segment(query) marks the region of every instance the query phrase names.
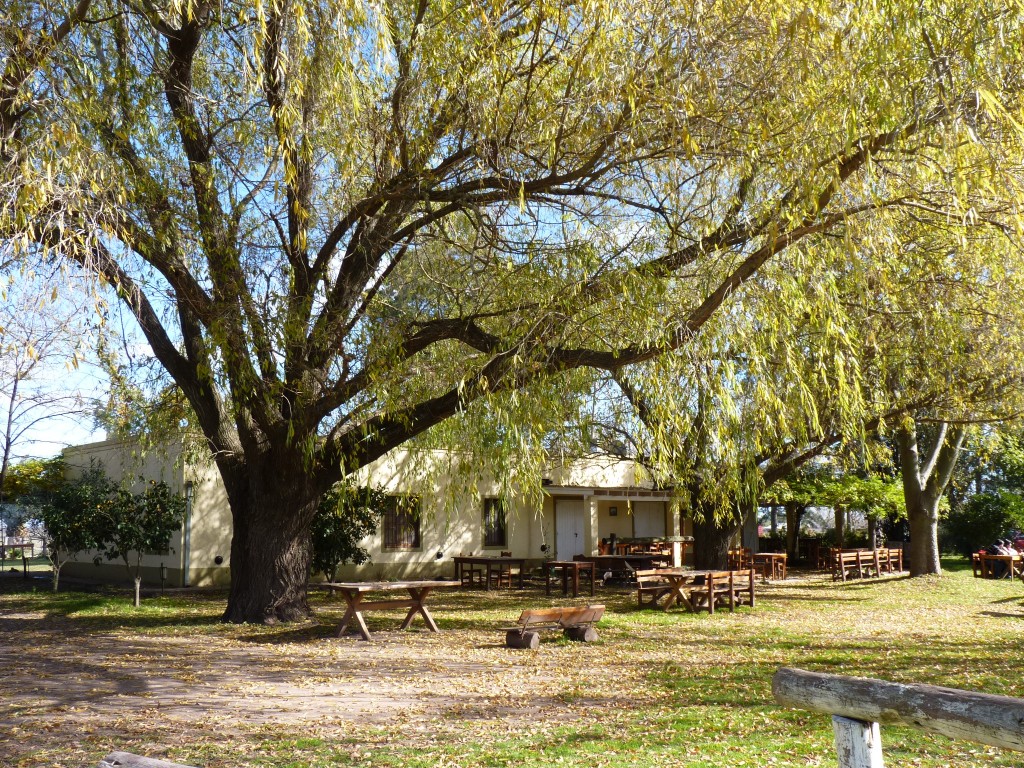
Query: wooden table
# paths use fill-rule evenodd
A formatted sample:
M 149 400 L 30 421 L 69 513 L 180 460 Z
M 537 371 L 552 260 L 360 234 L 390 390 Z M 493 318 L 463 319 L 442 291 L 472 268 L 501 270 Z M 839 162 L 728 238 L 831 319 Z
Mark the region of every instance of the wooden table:
M 990 554 L 983 552 L 978 554 L 978 563 L 980 567 L 980 574 L 982 578 L 1011 578 L 1019 577 L 1024 578 L 1024 555 L 1010 555 Z M 998 569 L 994 568 L 996 563 L 1001 563 L 1002 567 Z
M 491 556 L 457 556 L 453 558 L 455 573 L 455 580 L 461 584 L 462 580 L 463 570 L 466 566 L 483 565 L 486 569 L 486 580 L 483 585 L 490 587 L 491 577 L 493 568 L 501 568 L 518 566 L 518 588 L 524 588 L 524 573 L 526 569 L 526 558 Z
M 554 561 L 544 563 L 545 579 L 545 591 L 547 595 L 551 595 L 551 581 L 552 571 L 561 570 L 562 595 L 568 595 L 568 588 L 571 581 L 572 587 L 572 597 L 579 597 L 580 571 L 589 571 L 590 577 L 590 595 L 595 595 L 595 579 L 596 567 L 594 562 L 588 560 Z
M 438 588 L 454 588 L 460 586 L 456 582 L 441 580 L 424 580 L 418 581 L 326 583 L 328 590 L 340 592 L 347 604 L 347 609 L 337 631 L 337 636 L 341 637 L 354 619 L 363 638 L 369 642 L 371 636 L 363 617 L 363 612 L 370 610 L 398 608 L 409 608 L 408 613 L 401 625 L 401 629 L 407 629 L 418 612 L 423 617 L 429 630 L 436 633 L 439 629 L 424 604 L 431 591 Z M 368 601 L 363 598 L 368 592 L 388 592 L 391 591 L 408 591 L 409 599 L 393 599 Z
M 741 591 L 750 591 L 750 604 L 753 604 L 753 570 L 742 571 L 692 570 L 673 568 L 657 569 L 657 575 L 663 578 L 666 583 L 667 591 L 659 606 L 666 611 L 677 604 L 692 612 L 703 610 L 714 613 L 716 600 L 722 595 L 727 596 L 730 591 L 733 577 L 738 573 L 743 578 L 745 586 L 740 587 Z M 706 596 L 707 604 L 703 606 L 694 600 L 694 592 Z M 737 596 L 734 592 L 730 598 L 730 611 Z
M 694 612 L 695 608 L 690 596 L 690 590 L 697 585 L 698 577 L 700 577 L 700 586 L 704 584 L 708 575 L 716 572 L 704 570 L 689 570 L 673 568 L 669 569 L 658 569 L 657 574 L 667 582 L 668 591 L 660 604 L 661 608 L 666 611 L 677 604 L 682 605 L 686 610 Z
M 787 557 L 786 553 L 755 553 L 753 556 L 753 564 L 763 577 L 770 580 L 780 579 L 784 580 L 786 576 Z

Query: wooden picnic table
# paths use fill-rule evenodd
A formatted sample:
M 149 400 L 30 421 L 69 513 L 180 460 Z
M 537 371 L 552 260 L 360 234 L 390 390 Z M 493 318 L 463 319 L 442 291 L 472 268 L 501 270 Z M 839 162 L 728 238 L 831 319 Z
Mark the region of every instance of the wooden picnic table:
M 580 571 L 589 571 L 590 577 L 590 595 L 595 595 L 595 579 L 596 567 L 594 562 L 588 560 L 554 561 L 544 563 L 545 579 L 545 591 L 547 595 L 551 595 L 551 577 L 553 572 L 557 570 L 561 571 L 562 595 L 568 595 L 568 589 L 570 582 L 572 585 L 572 597 L 579 597 Z
M 664 597 L 658 598 L 657 603 L 665 611 L 678 604 L 693 613 L 704 609 L 713 614 L 719 602 L 727 602 L 730 610 L 734 610 L 736 604 L 744 602 L 754 607 L 754 570 L 691 570 L 679 568 L 663 568 L 653 572 L 664 584 Z
M 426 599 L 434 589 L 459 587 L 459 583 L 445 580 L 421 580 L 417 581 L 372 582 L 330 582 L 325 585 L 331 591 L 340 592 L 347 605 L 347 609 L 337 631 L 337 636 L 341 637 L 354 619 L 364 640 L 370 641 L 371 636 L 363 617 L 364 611 L 398 608 L 409 608 L 408 613 L 402 623 L 400 629 L 407 629 L 418 612 L 431 632 L 440 632 L 425 604 Z M 365 595 L 370 592 L 388 592 L 390 591 L 406 591 L 409 595 L 409 599 L 364 600 Z
M 657 569 L 657 575 L 666 582 L 668 589 L 665 596 L 659 604 L 662 609 L 666 611 L 678 604 L 692 612 L 697 611 L 691 597 L 691 590 L 698 586 L 703 588 L 707 581 L 708 577 L 721 577 L 728 578 L 728 571 L 694 570 L 671 568 Z
M 1012 578 L 1019 577 L 1024 578 L 1024 557 L 1020 554 L 1014 555 L 990 554 L 986 552 L 979 552 L 973 557 L 974 569 L 974 575 L 984 578 Z M 997 563 L 1003 564 L 999 569 L 995 567 Z
M 455 573 L 455 580 L 461 584 L 463 583 L 463 573 L 467 566 L 480 565 L 486 569 L 485 579 L 482 584 L 489 587 L 491 583 L 492 570 L 510 568 L 514 566 L 518 566 L 518 589 L 524 589 L 524 574 L 526 570 L 526 558 L 494 556 L 457 556 L 453 558 Z

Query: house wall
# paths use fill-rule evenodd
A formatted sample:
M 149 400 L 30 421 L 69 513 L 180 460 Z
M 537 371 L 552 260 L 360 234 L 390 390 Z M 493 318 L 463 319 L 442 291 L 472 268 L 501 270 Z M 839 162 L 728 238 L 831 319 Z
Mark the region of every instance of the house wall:
M 374 485 L 389 493 L 400 495 L 414 493 L 420 497 L 420 533 L 421 545 L 417 550 L 384 550 L 381 528 L 360 543 L 370 553 L 371 562 L 357 566 L 345 565 L 339 568 L 338 578 L 348 580 L 397 578 L 454 577 L 453 556 L 497 554 L 501 551 L 511 551 L 513 556 L 541 559 L 544 555 L 540 548 L 551 536 L 553 509 L 550 498 L 532 501 L 520 493 L 507 500 L 506 544 L 489 547 L 483 543 L 483 498 L 498 497 L 500 489 L 494 478 L 458 463 L 463 459 L 457 454 L 444 452 L 415 453 L 398 449 L 358 472 L 357 483 Z
M 374 485 L 394 494 L 416 493 L 421 499 L 420 547 L 415 550 L 388 551 L 383 548 L 381 528 L 360 543 L 372 557 L 369 563 L 339 567 L 338 579 L 355 580 L 443 577 L 454 576 L 453 557 L 459 555 L 497 554 L 503 550 L 537 563 L 554 555 L 556 524 L 554 497 L 514 492 L 508 506 L 506 546 L 484 547 L 482 526 L 484 497 L 499 495 L 499 486 L 495 479 L 468 466 L 469 457 L 453 452 L 410 453 L 399 449 L 358 472 L 358 483 Z M 145 555 L 142 574 L 146 585 L 160 585 L 160 563 L 168 568 L 167 586 L 200 586 L 227 585 L 230 581 L 231 515 L 224 486 L 214 464 L 194 465 L 182 461 L 180 445 L 139 458 L 128 443 L 114 440 L 70 448 L 64 451 L 70 476 L 79 476 L 95 460 L 115 481 L 130 476 L 145 478 L 135 484 L 138 491 L 147 480 L 163 480 L 175 491 L 185 494 L 191 484 L 191 502 L 186 516 L 187 538 L 182 530 L 172 537 L 170 555 Z M 592 459 L 552 468 L 546 476 L 547 484 L 564 488 L 561 497 L 583 499 L 585 510 L 592 499 L 589 488 L 632 487 L 637 480 L 631 461 Z M 631 538 L 634 533 L 630 504 L 625 498 L 597 498 L 597 538 Z M 114 581 L 129 580 L 122 561 L 93 565 L 91 553 L 66 566 L 65 574 Z M 666 504 L 666 536 L 674 533 Z M 614 505 L 618 515 L 609 514 Z
M 180 460 L 180 444 L 168 445 L 165 450 L 141 455 L 128 443 L 118 440 L 107 441 L 66 448 L 63 453 L 66 465 L 66 474 L 69 479 L 79 479 L 93 466 L 98 466 L 114 482 L 127 484 L 128 489 L 137 493 L 143 491 L 148 481 L 165 482 L 173 492 L 183 493 L 184 475 Z M 62 569 L 62 576 L 85 578 L 116 582 L 130 582 L 131 578 L 123 560 L 107 560 L 102 554 L 97 565 L 93 559 L 100 553 L 89 551 L 79 554 Z M 168 585 L 175 586 L 180 578 L 180 554 L 182 550 L 182 531 L 177 531 L 171 538 L 168 553 L 143 555 L 141 573 L 144 583 L 160 585 L 160 563 L 168 567 Z
M 167 568 L 167 587 L 228 585 L 230 578 L 231 517 L 225 489 L 214 464 L 196 465 L 183 460 L 181 443 L 170 443 L 160 450 L 141 455 L 134 444 L 119 439 L 66 448 L 64 455 L 69 478 L 79 478 L 94 464 L 99 465 L 110 479 L 120 482 L 130 479 L 129 490 L 140 493 L 149 481 L 165 482 L 171 490 L 186 497 L 186 513 L 181 530 L 172 535 L 167 553 L 143 555 L 141 574 L 144 585 L 161 586 L 161 565 Z M 95 552 L 82 552 L 61 571 L 63 575 L 114 582 L 131 581 L 123 560 L 108 561 L 104 556 L 98 565 L 94 563 Z
M 189 464 L 186 468 L 187 475 L 192 484 L 192 493 L 188 555 L 189 564 L 186 583 L 184 570 L 180 570 L 175 584 L 194 586 L 227 586 L 230 582 L 230 561 L 232 521 L 226 490 L 216 466 L 211 462 L 204 465 Z M 182 550 L 181 567 L 183 568 L 186 553 Z

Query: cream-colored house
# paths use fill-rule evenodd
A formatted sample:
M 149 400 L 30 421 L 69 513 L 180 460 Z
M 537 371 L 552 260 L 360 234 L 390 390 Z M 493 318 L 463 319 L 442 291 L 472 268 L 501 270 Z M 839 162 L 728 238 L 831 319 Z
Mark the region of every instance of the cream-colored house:
M 549 558 L 570 559 L 577 554 L 596 554 L 601 539 L 663 537 L 688 534 L 668 492 L 651 488 L 631 461 L 606 457 L 585 459 L 547 469 L 540 481 L 543 492 L 499 500 L 497 484 L 483 476 L 466 483 L 464 474 L 444 471 L 459 456 L 447 453 L 414 454 L 405 450 L 393 452 L 359 472 L 359 483 L 377 486 L 398 498 L 414 496 L 419 505 L 411 515 L 408 504 L 397 504 L 386 512 L 377 531 L 362 542 L 372 559 L 361 566 L 343 566 L 339 577 L 352 580 L 453 576 L 452 556 L 507 552 L 539 562 Z M 99 463 L 112 479 L 161 480 L 186 497 L 186 514 L 182 530 L 171 539 L 168 552 L 147 554 L 144 559 L 144 577 L 148 584 L 159 584 L 162 565 L 168 586 L 228 584 L 232 522 L 224 487 L 213 463 L 200 465 L 184 460 L 180 445 L 139 458 L 127 442 L 110 440 L 66 449 L 63 455 L 72 477 Z M 94 564 L 91 554 L 84 554 L 65 567 L 65 574 L 106 580 L 127 578 L 120 562 Z

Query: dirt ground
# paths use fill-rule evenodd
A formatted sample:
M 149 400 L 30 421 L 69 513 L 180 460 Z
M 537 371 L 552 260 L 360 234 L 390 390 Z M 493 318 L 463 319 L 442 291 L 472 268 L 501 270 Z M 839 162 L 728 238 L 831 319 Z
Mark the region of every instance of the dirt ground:
M 978 641 L 997 631 L 1019 649 L 1024 603 L 1014 585 L 982 584 L 973 579 L 954 581 L 909 612 L 897 596 L 915 588 L 899 578 L 835 586 L 824 576 L 796 576 L 778 584 L 759 584 L 758 608 L 710 616 L 636 610 L 633 591 L 604 589 L 596 600 L 609 605 L 599 644 L 582 644 L 548 639 L 535 651 L 509 650 L 501 630 L 524 608 L 552 604 L 541 589 L 468 594 L 456 590 L 436 592 L 429 605 L 443 631 L 433 635 L 418 618 L 410 631 L 399 631 L 403 611 L 369 613 L 373 641 L 333 637 L 342 606 L 318 600 L 319 622 L 275 627 L 222 625 L 223 595 L 197 596 L 193 614 L 161 609 L 155 599 L 137 615 L 125 608 L 104 616 L 111 600 L 88 597 L 49 611 L 45 599 L 20 597 L 0 577 L 0 768 L 76 768 L 93 765 L 110 751 L 121 750 L 205 766 L 373 765 L 380 750 L 420 748 L 444 762 L 444 755 L 471 754 L 476 745 L 510 739 L 552 740 L 559 731 L 615 733 L 648 721 L 653 731 L 680 714 L 679 692 L 696 679 L 694 717 L 740 690 L 744 707 L 774 711 L 769 678 L 779 666 L 818 663 L 837 647 L 847 661 L 839 671 L 854 675 L 862 652 L 891 659 L 892 669 L 911 679 L 985 691 L 990 678 L 1019 680 L 1019 654 L 991 656 Z M 320 739 L 314 762 L 281 758 L 301 751 L 302 739 Z M 941 590 L 977 590 L 977 599 L 952 601 Z M 779 740 L 790 737 L 791 724 L 776 722 Z M 949 669 L 965 670 L 951 679 Z
M 40 611 L 13 610 L 0 604 L 0 766 L 88 765 L 98 744 L 129 752 L 133 743 L 147 744 L 149 753 L 180 741 L 174 734 L 188 730 L 191 742 L 250 737 L 255 733 L 318 734 L 360 742 L 383 731 L 399 729 L 408 743 L 436 738 L 456 722 L 484 722 L 517 732 L 543 721 L 546 728 L 589 717 L 594 708 L 613 706 L 616 699 L 637 697 L 632 678 L 643 673 L 613 653 L 597 668 L 584 645 L 545 641 L 538 652 L 511 651 L 504 646 L 499 619 L 482 619 L 479 626 L 446 626 L 440 634 L 429 633 L 418 618 L 410 631 L 398 631 L 402 612 L 367 614 L 375 638 L 367 643 L 352 635 L 335 639 L 330 623 L 274 628 L 221 625 L 213 617 L 197 628 L 148 626 L 96 631 L 93 622 Z M 432 609 L 444 627 L 445 599 L 439 594 Z M 506 622 L 515 618 L 520 605 L 508 609 Z

